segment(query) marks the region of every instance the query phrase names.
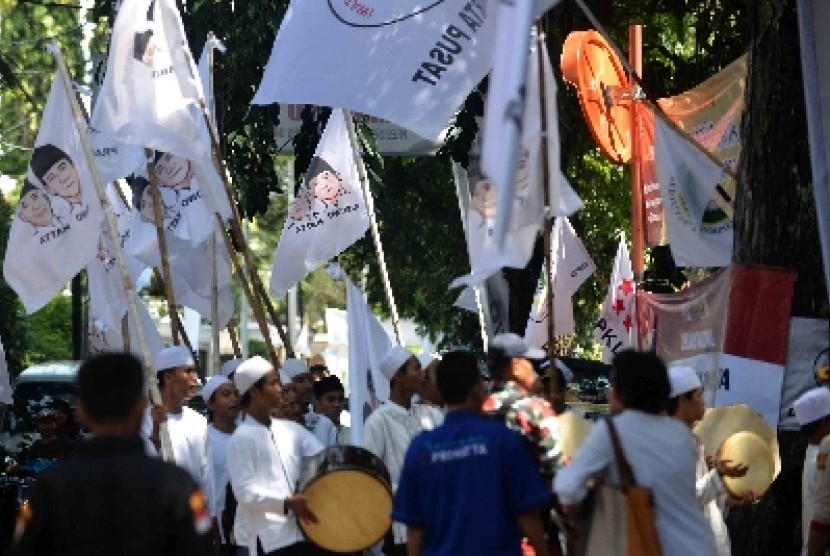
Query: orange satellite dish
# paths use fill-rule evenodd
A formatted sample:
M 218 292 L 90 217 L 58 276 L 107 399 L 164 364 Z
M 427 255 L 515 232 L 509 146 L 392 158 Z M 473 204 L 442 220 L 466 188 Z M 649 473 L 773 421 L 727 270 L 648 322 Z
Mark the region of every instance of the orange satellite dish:
M 596 30 L 571 32 L 565 41 L 561 58 L 561 68 L 564 79 L 576 87 L 581 107 L 595 141 L 604 153 L 615 163 L 627 163 L 632 156 L 631 139 L 631 118 L 632 102 L 628 76 L 613 49 Z

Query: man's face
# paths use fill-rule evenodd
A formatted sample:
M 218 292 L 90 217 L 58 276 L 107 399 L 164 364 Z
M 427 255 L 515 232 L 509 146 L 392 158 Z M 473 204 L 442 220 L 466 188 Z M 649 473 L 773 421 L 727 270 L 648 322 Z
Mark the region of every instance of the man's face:
M 419 361 L 413 356 L 408 359 L 406 364 L 402 373 L 399 373 L 398 378 L 403 380 L 404 388 L 408 391 L 415 393 L 420 391 L 421 389 L 424 378 Z
M 79 176 L 74 166 L 68 158 L 62 158 L 55 163 L 43 176 L 43 182 L 47 191 L 54 195 L 62 197 L 66 199 L 79 201 L 81 192 Z
M 695 390 L 690 399 L 685 399 L 686 409 L 690 418 L 695 421 L 699 421 L 703 418 L 705 411 L 705 403 L 703 395 L 703 388 L 699 388 Z
M 185 183 L 185 179 L 188 175 L 190 170 L 190 163 L 186 158 L 168 153 L 164 153 L 156 163 L 155 171 L 161 186 L 173 188 L 185 188 L 189 186 L 189 183 Z
M 496 213 L 497 195 L 496 189 L 488 179 L 481 179 L 475 185 L 471 200 L 473 208 L 485 219 L 490 219 L 494 218 Z
M 35 428 L 36 430 L 44 440 L 49 440 L 56 436 L 58 427 L 57 419 L 51 418 L 45 418 L 38 420 L 35 424 Z
M 236 386 L 232 383 L 223 384 L 216 389 L 212 397 L 212 401 L 207 402 L 208 409 L 216 416 L 224 418 L 233 419 L 237 419 L 240 409 L 240 397 Z
M 321 395 L 317 400 L 317 404 L 319 412 L 331 420 L 334 424 L 338 424 L 340 421 L 340 415 L 343 409 L 344 403 L 344 391 L 330 391 Z
M 255 394 L 259 399 L 259 403 L 271 410 L 278 410 L 280 406 L 282 394 L 282 389 L 280 385 L 278 372 L 273 368 L 264 375 L 262 389 Z M 258 390 L 254 387 L 253 391 Z
M 275 412 L 276 417 L 282 419 L 294 421 L 299 421 L 303 413 L 294 390 L 283 390 L 281 395 L 279 404 Z
M 311 373 L 306 372 L 298 375 L 292 378 L 292 382 L 295 386 L 296 384 L 298 401 L 303 407 L 307 407 L 309 403 L 311 403 L 313 396 L 312 385 L 313 387 L 313 381 Z
M 324 201 L 335 201 L 343 194 L 343 190 L 340 178 L 335 172 L 325 170 L 316 176 L 310 183 L 311 188 L 317 198 Z
M 21 199 L 19 204 L 20 216 L 23 220 L 37 227 L 45 227 L 51 224 L 53 217 L 50 200 L 47 195 L 41 191 L 36 189 L 31 189 Z
M 439 361 L 432 361 L 427 368 L 423 370 L 423 375 L 424 379 L 422 384 L 421 397 L 426 401 L 438 404 L 442 404 L 441 397 L 437 387 L 436 376 L 436 371 Z
M 166 373 L 165 384 L 165 390 L 169 389 L 174 397 L 183 400 L 189 399 L 195 395 L 199 381 L 196 366 L 182 366 Z

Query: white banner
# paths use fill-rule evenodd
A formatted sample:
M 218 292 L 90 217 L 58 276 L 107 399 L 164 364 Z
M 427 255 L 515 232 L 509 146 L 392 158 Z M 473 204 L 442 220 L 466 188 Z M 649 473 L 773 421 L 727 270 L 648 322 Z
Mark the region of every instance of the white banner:
M 378 117 L 406 128 L 429 140 L 436 140 L 459 106 L 490 69 L 496 26 L 496 5 L 489 5 L 483 0 L 445 0 L 423 4 L 417 0 L 342 2 L 296 0 L 291 3 L 278 32 L 261 84 L 252 102 L 256 104 L 285 103 L 339 107 Z M 536 3 L 536 16 L 550 8 L 558 0 L 541 0 Z

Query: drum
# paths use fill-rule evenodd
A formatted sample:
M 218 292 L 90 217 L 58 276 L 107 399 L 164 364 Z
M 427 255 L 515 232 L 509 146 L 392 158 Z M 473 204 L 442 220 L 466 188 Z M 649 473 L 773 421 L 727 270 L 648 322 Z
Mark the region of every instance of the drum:
M 356 552 L 370 547 L 379 541 L 391 527 L 392 493 L 389 474 L 383 462 L 368 450 L 354 446 L 331 446 L 304 462 L 299 482 L 299 491 L 309 498 L 308 505 L 320 521 L 314 524 L 300 522 L 300 526 L 308 539 L 324 549 L 336 552 Z

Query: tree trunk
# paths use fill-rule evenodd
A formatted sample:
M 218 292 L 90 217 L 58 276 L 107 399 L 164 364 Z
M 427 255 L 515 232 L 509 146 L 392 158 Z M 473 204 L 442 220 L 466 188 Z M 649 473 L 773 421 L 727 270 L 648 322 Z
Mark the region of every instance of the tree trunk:
M 738 184 L 735 205 L 735 240 L 733 258 L 735 262 L 771 265 L 792 268 L 798 273 L 793 302 L 793 316 L 826 318 L 828 313 L 827 297 L 821 260 L 811 179 L 795 0 L 757 0 L 747 3 L 750 22 L 749 70 L 742 130 L 744 145 L 738 171 Z M 750 555 L 799 554 L 801 542 L 801 473 L 806 445 L 802 435 L 796 432 L 779 432 L 781 472 L 761 502 L 752 507 L 731 512 L 728 521 L 733 544 L 733 554 Z

